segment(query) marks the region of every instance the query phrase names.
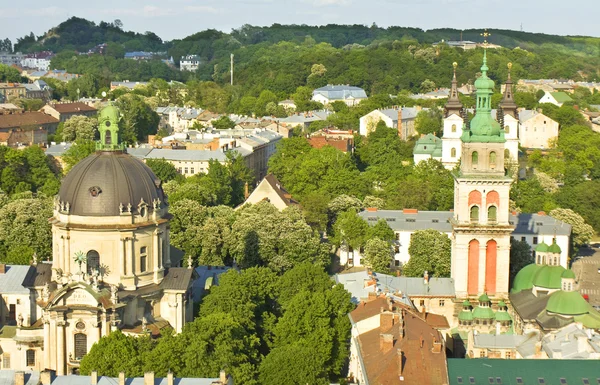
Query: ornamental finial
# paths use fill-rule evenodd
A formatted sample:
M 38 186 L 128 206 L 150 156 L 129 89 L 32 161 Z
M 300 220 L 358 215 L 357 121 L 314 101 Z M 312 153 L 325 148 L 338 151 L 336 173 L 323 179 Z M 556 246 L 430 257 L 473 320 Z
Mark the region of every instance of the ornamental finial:
M 484 38 L 483 44 L 486 49 L 488 45 L 488 41 L 487 38 L 492 34 L 488 32 L 487 28 L 485 28 L 483 33 L 479 34 Z

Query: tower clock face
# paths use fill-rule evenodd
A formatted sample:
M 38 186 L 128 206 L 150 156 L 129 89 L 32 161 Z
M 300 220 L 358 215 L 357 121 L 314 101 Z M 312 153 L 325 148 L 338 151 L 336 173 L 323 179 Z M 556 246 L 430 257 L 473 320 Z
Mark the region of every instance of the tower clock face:
M 111 122 L 110 121 L 106 121 L 105 124 L 106 127 L 110 127 L 111 126 Z

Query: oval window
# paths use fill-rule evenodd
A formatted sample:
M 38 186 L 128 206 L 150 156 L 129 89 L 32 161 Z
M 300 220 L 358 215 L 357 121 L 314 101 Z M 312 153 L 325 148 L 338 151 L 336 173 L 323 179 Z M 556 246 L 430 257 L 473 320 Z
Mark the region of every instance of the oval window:
M 110 127 L 111 126 L 111 122 L 110 121 L 106 121 L 105 124 L 106 127 Z

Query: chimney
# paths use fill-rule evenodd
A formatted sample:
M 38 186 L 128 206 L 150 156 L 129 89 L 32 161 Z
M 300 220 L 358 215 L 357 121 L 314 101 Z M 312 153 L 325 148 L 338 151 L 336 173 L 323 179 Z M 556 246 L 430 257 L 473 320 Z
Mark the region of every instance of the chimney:
M 547 214 L 543 211 L 539 211 L 537 214 L 541 216 L 545 216 Z
M 41 385 L 49 385 L 52 383 L 54 376 L 54 372 L 51 370 L 46 369 L 40 373 L 40 379 Z
M 398 108 L 397 117 L 397 128 L 398 136 L 402 138 L 403 138 L 402 131 L 402 107 L 400 107 Z
M 227 377 L 228 377 L 225 371 L 226 370 L 221 370 L 219 376 L 220 381 L 222 385 L 228 384 L 227 383 Z
M 441 353 L 442 349 L 442 345 L 441 341 L 438 341 L 434 336 L 433 340 L 432 353 Z
M 385 331 L 390 329 L 394 324 L 394 314 L 388 311 L 384 311 L 380 313 L 380 331 Z
M 429 281 L 429 277 L 427 269 L 426 271 L 425 269 L 423 278 L 424 280 L 424 284 L 427 285 L 428 285 Z
M 380 334 L 380 349 L 384 354 L 390 351 L 393 347 L 393 335 L 391 334 Z
M 403 209 L 403 214 L 418 214 L 418 209 L 406 208 Z
M 145 372 L 144 375 L 144 385 L 154 385 L 154 372 Z
M 25 373 L 22 371 L 16 371 L 14 375 L 14 384 L 17 385 L 24 385 L 25 383 Z
M 535 357 L 538 357 L 541 353 L 542 349 L 542 345 L 541 341 L 537 341 L 535 345 Z
M 376 212 L 379 210 L 375 207 L 369 207 L 365 209 L 367 210 L 365 211 L 372 212 Z
M 169 372 L 167 375 L 167 385 L 174 385 L 174 377 L 172 372 Z
M 118 385 L 125 385 L 125 373 L 123 372 L 119 372 L 119 376 Z
M 245 200 L 248 199 L 249 195 L 249 191 L 248 182 L 246 182 L 244 186 L 244 196 Z
M 98 372 L 96 371 L 92 371 L 91 374 L 91 385 L 97 385 L 98 381 Z
M 6 264 L 2 263 L 0 265 L 0 274 L 5 274 L 6 272 Z
M 404 363 L 403 360 L 403 353 L 401 349 L 398 349 L 397 352 L 397 356 L 398 376 L 401 377 L 402 377 Z

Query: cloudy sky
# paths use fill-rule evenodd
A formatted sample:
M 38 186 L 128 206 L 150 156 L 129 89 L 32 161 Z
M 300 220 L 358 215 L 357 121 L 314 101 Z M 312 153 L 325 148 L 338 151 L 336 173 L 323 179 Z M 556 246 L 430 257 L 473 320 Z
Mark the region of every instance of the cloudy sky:
M 600 36 L 600 29 L 597 23 L 584 15 L 597 15 L 600 11 L 600 1 L 596 0 L 418 0 L 161 0 L 107 0 L 99 1 L 63 0 L 30 0 L 26 2 L 2 0 L 0 4 L 0 38 L 8 37 L 13 40 L 30 32 L 40 35 L 73 15 L 98 22 L 121 19 L 125 29 L 141 32 L 153 31 L 165 40 L 184 37 L 207 28 L 214 28 L 227 32 L 244 24 L 269 25 L 273 23 L 321 25 L 330 23 L 345 24 L 375 24 L 385 27 L 392 25 L 416 27 L 427 29 L 446 27 L 461 29 L 476 28 L 497 28 L 518 30 L 522 27 L 524 31 L 554 34 Z

